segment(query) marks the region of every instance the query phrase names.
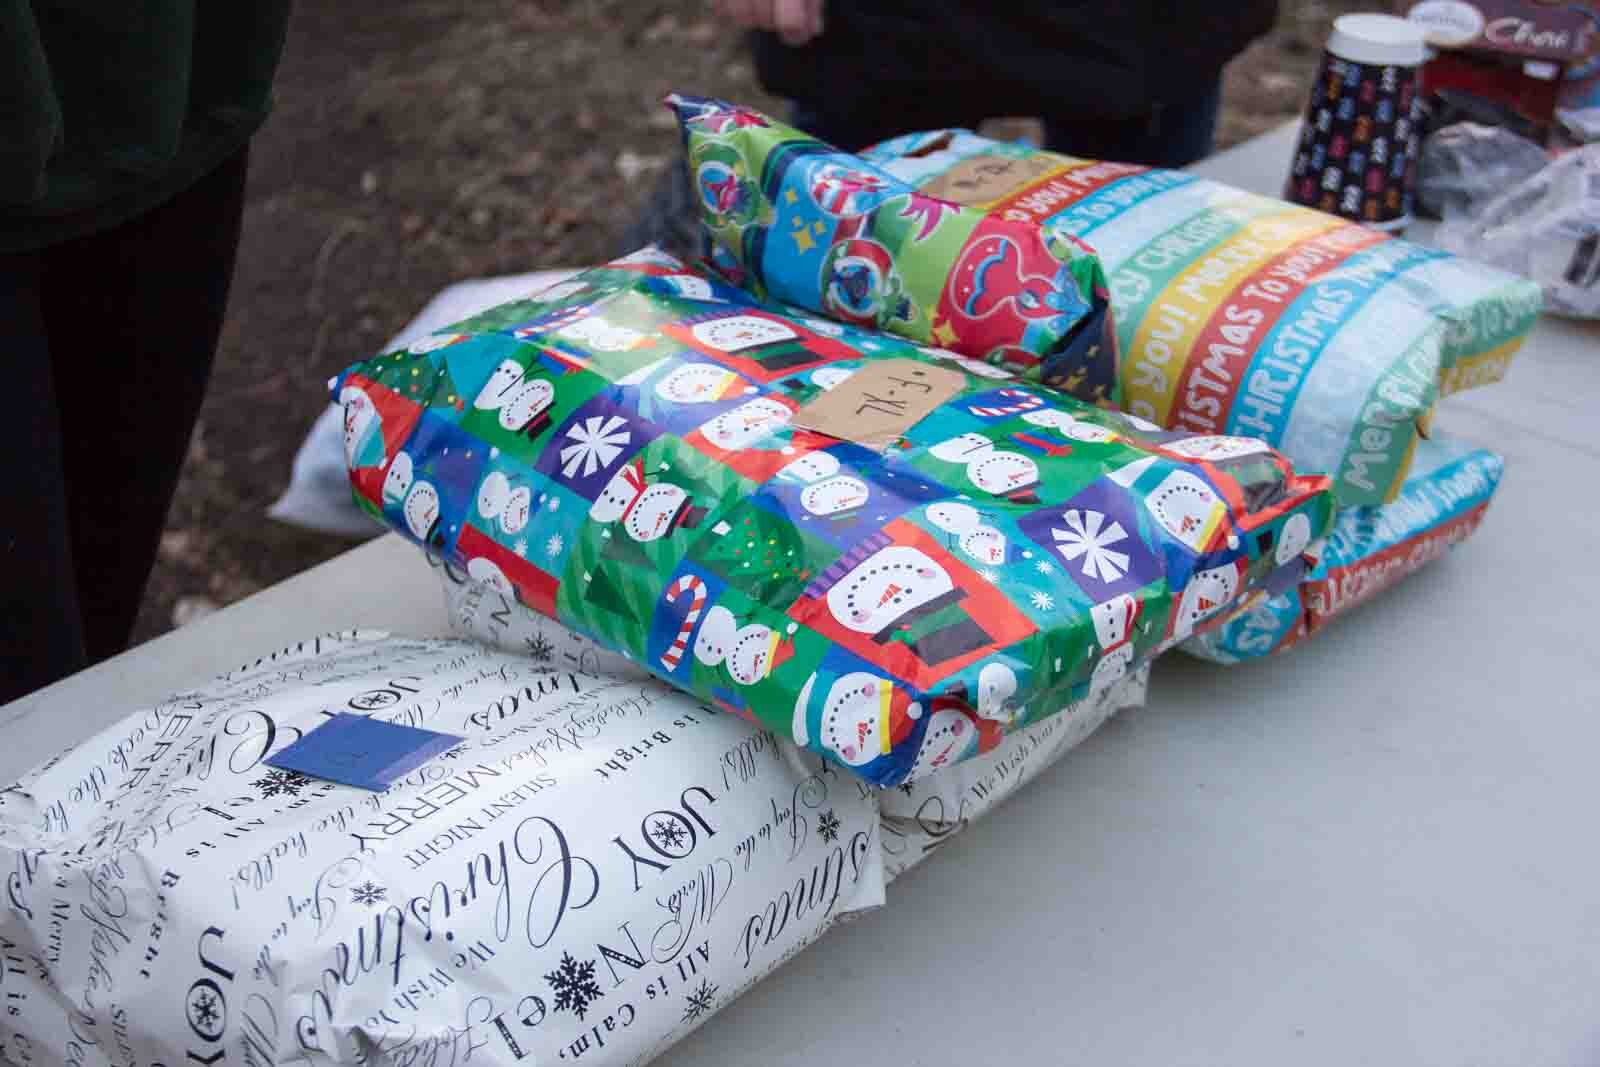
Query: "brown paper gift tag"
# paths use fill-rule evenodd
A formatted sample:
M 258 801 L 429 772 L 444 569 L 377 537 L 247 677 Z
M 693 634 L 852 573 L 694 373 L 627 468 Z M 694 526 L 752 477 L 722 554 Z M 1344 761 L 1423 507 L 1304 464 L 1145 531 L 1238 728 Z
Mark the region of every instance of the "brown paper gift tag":
M 913 425 L 967 388 L 967 377 L 962 372 L 908 359 L 890 359 L 867 364 L 829 391 L 817 397 L 797 410 L 790 424 L 882 451 L 894 443 Z

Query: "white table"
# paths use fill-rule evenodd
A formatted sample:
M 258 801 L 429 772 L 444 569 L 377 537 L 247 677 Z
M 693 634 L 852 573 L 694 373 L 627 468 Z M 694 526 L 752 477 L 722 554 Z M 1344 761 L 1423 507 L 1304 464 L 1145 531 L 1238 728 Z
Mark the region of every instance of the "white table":
M 1440 425 L 1505 453 L 1509 468 L 1498 499 L 1475 540 L 1289 656 L 1228 670 L 1172 656 L 1158 664 L 1148 710 L 1119 718 L 1006 807 L 891 887 L 891 907 L 830 934 L 666 1056 L 664 1064 L 1059 1064 L 1260 1067 L 1373 1064 L 1538 1066 L 1600 1063 L 1600 619 L 1591 604 L 1600 582 L 1596 402 L 1600 400 L 1600 330 L 1546 320 L 1501 385 L 1448 400 Z M 315 630 L 364 625 L 420 634 L 443 629 L 442 601 L 434 577 L 414 550 L 389 536 L 0 711 L 8 728 L 0 775 L 6 778 L 165 691 Z M 1265 192 L 1277 189 L 1294 132 L 1286 128 L 1212 159 L 1197 170 Z

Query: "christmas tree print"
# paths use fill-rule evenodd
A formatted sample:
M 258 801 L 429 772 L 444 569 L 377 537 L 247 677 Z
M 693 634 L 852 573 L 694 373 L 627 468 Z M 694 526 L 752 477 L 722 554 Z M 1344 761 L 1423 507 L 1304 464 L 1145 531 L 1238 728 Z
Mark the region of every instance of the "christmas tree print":
M 749 500 L 739 503 L 696 544 L 690 556 L 727 580 L 730 586 L 741 591 L 753 601 L 781 609 L 794 602 L 815 577 L 817 568 L 830 562 L 839 552 L 827 543 L 807 536 L 789 519 Z

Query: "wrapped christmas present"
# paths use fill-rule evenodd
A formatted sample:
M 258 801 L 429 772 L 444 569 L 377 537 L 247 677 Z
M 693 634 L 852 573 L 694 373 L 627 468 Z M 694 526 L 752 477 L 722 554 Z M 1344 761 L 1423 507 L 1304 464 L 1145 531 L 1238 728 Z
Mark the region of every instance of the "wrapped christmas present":
M 880 793 L 881 829 L 886 877 L 891 880 L 915 866 L 958 833 L 993 810 L 1062 759 L 1121 710 L 1144 707 L 1150 666 L 1145 662 L 1097 698 L 1076 704 L 1039 724 L 1009 736 L 989 752 L 963 762 L 948 758 L 972 742 L 962 724 L 947 719 L 937 736 L 943 737 L 947 766 L 917 780 Z
M 1538 286 L 1522 278 L 1338 218 L 1181 172 L 1062 157 L 1019 144 L 1001 144 L 964 131 L 943 130 L 898 137 L 864 152 L 865 161 L 926 192 L 1008 218 L 1031 221 L 1055 238 L 1078 237 L 1095 249 L 1108 277 L 1121 355 L 1122 407 L 1154 423 L 1201 433 L 1259 437 L 1280 450 L 1300 469 L 1331 472 L 1341 505 L 1372 505 L 1394 498 L 1437 398 L 1456 390 L 1499 380 L 1533 324 L 1541 304 Z
M 1235 663 L 1288 649 L 1333 619 L 1420 569 L 1472 535 L 1482 521 L 1503 472 L 1503 459 L 1495 453 L 1436 437 L 1419 444 L 1410 475 L 1394 502 L 1378 507 L 1344 509 L 1340 513 L 1313 572 L 1295 588 L 1276 596 L 1258 595 L 1217 628 L 1186 641 L 1181 647 L 1193 655 L 1218 662 Z
M 1305 573 L 1305 550 L 1328 530 L 1333 506 L 1326 477 L 1303 475 L 1257 440 L 1171 433 L 1009 377 L 1004 371 L 890 337 L 758 306 L 652 251 L 564 283 L 549 307 L 527 301 L 350 368 L 335 384 L 344 409 L 351 483 L 366 508 L 464 573 L 593 638 L 712 706 L 745 716 L 883 786 L 915 776 L 928 725 L 944 710 L 967 716 L 987 742 L 1106 690 L 1139 662 L 1201 629 L 1254 588 L 1288 588 Z
M 674 94 L 667 99 L 682 124 L 692 185 L 719 270 L 752 292 L 845 321 L 1002 365 L 1092 401 L 1117 400 L 1117 352 L 1103 273 L 1093 253 L 1073 237 L 1051 235 L 1032 221 L 963 206 L 937 190 L 921 190 L 764 114 L 715 100 Z
M 645 1063 L 846 915 L 884 900 L 876 800 L 864 783 L 809 755 L 778 752 L 767 735 L 643 676 L 551 623 L 521 656 L 469 642 L 392 639 L 361 633 L 320 636 L 134 714 L 0 793 L 0 855 L 7 871 L 8 907 L 0 916 L 5 1004 L 0 1039 L 11 1064 L 452 1064 Z M 295 742 L 312 743 L 337 713 L 384 732 L 393 724 L 446 732 L 461 742 L 377 792 L 266 764 Z M 333 742 L 322 754 L 332 767 L 364 755 Z
M 945 711 L 930 720 L 919 759 L 929 767 L 929 773 L 879 794 L 884 870 L 889 881 L 918 864 L 940 845 L 992 810 L 1067 754 L 1120 710 L 1143 707 L 1148 687 L 1149 663 L 1135 668 L 1097 698 L 1074 705 L 1036 725 L 1005 737 L 983 754 L 965 758 L 980 748 L 979 735 L 986 723 L 974 728 L 968 717 Z M 556 624 L 508 596 L 471 580 L 467 575 L 435 559 L 429 559 L 440 571 L 450 627 L 454 633 L 508 652 L 526 654 L 540 651 L 548 641 L 543 635 Z M 774 739 L 772 743 L 784 747 L 790 743 Z

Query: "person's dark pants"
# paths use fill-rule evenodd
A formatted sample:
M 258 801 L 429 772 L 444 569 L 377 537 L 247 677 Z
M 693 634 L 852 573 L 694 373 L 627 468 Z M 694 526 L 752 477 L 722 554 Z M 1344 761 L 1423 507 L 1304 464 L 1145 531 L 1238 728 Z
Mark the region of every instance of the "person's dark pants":
M 1221 99 L 1221 77 L 1185 98 L 1156 108 L 1147 115 L 1117 120 L 1073 120 L 1045 119 L 1045 148 L 1078 157 L 1178 168 L 1200 160 L 1212 152 Z M 998 117 L 980 112 L 951 111 L 946 102 L 931 107 L 912 100 L 898 100 L 878 111 L 831 114 L 817 105 L 795 102 L 791 122 L 800 130 L 851 153 L 903 133 L 951 127 L 976 128 L 985 118 Z M 619 256 L 653 243 L 681 255 L 692 255 L 699 249 L 698 209 L 682 155 L 660 178 L 641 215 L 621 234 Z
M 4 338 L 8 409 L 0 420 L 0 451 L 7 477 L 0 505 L 0 704 L 126 648 L 205 390 L 221 328 L 240 230 L 248 153 L 242 151 L 211 174 L 146 214 L 120 226 L 38 251 L 0 255 L 0 338 Z
M 1044 116 L 1044 149 L 1085 158 L 1177 168 L 1193 163 L 1211 153 L 1221 100 L 1221 77 L 1186 98 L 1158 106 L 1147 115 L 1113 120 L 1060 120 Z M 851 153 L 904 133 L 951 127 L 975 129 L 985 118 L 1002 117 L 977 111 L 951 111 L 945 106 L 930 110 L 910 101 L 887 102 L 883 111 L 867 113 L 858 109 L 846 114 L 830 114 L 824 107 L 803 101 L 794 101 L 791 123 L 810 135 Z

